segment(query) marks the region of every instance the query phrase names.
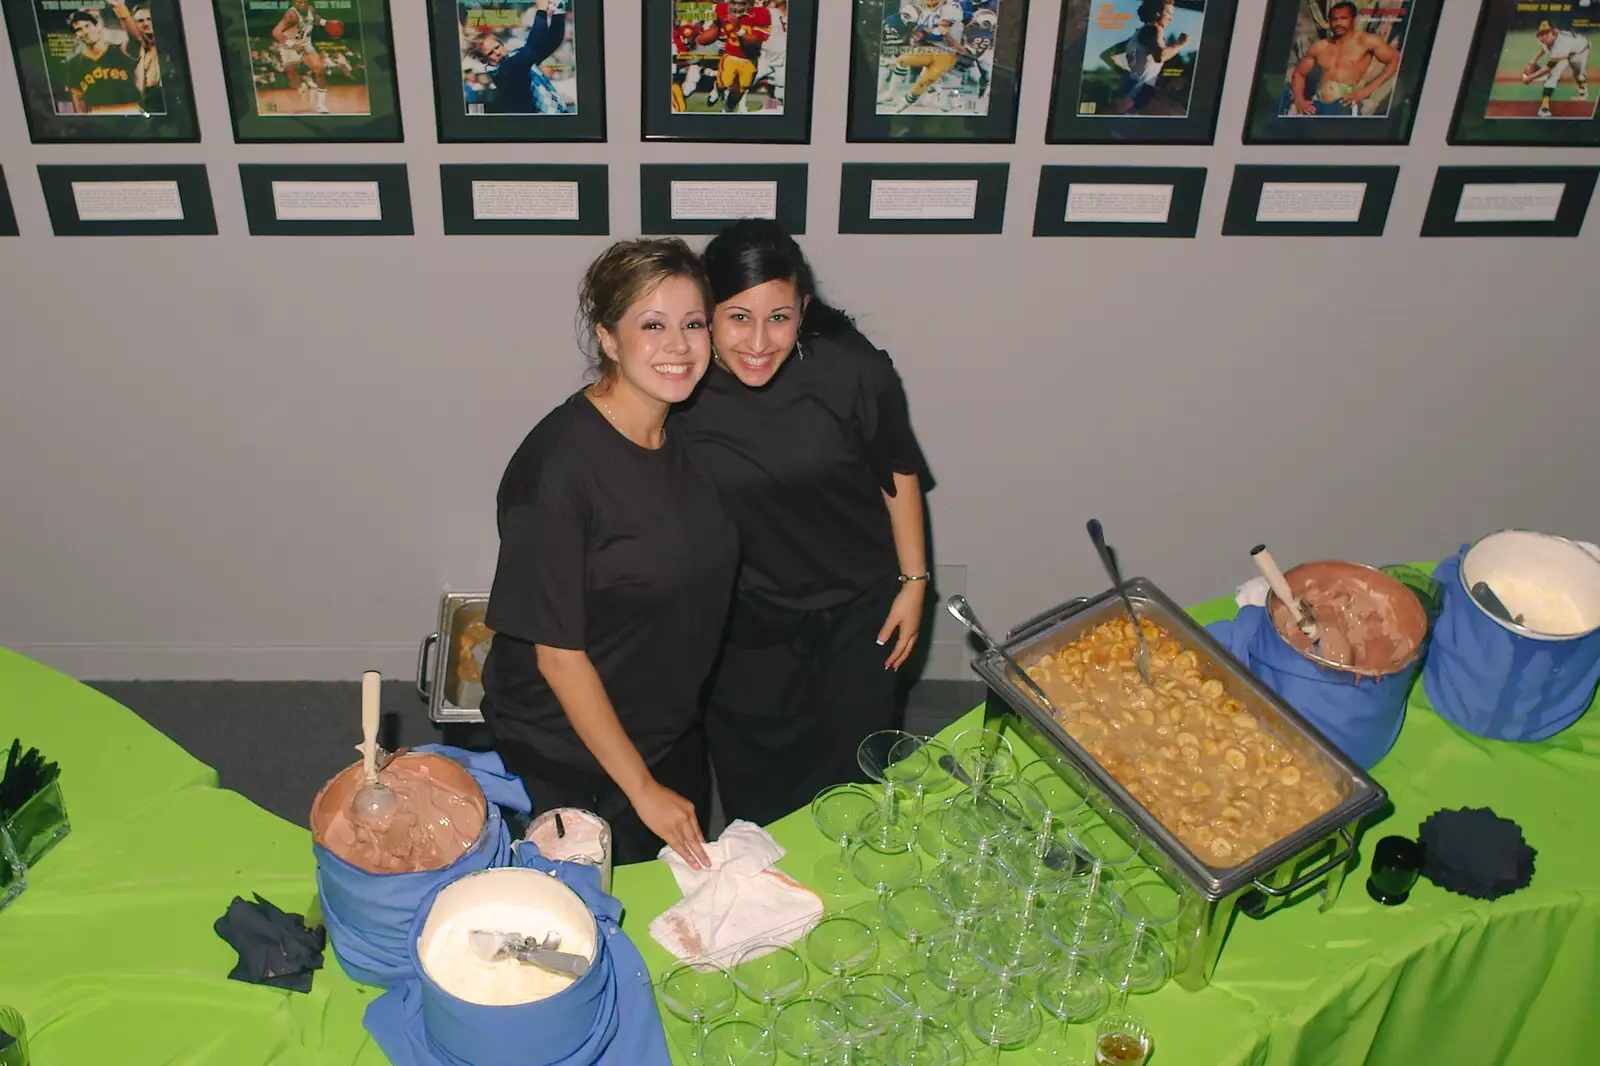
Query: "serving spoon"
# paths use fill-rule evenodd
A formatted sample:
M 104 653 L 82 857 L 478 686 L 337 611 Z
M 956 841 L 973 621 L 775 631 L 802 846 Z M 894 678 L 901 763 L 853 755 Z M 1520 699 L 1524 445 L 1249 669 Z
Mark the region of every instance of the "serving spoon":
M 1107 544 L 1101 522 L 1097 519 L 1089 519 L 1087 529 L 1114 588 L 1122 600 L 1138 641 L 1138 652 L 1137 665 L 1140 676 L 1146 685 L 1152 684 L 1152 679 L 1147 642 L 1131 598 L 1126 590 L 1115 554 Z

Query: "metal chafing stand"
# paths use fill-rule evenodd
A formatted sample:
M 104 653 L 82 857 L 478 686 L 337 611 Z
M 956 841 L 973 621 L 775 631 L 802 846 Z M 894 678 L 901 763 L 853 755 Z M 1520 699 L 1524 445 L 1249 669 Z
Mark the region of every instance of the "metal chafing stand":
M 973 664 L 989 686 L 984 722 L 989 729 L 1005 729 L 1053 764 L 1065 779 L 1080 786 L 1086 783 L 1141 830 L 1141 857 L 1160 871 L 1190 902 L 1182 920 L 1173 978 L 1183 987 L 1196 991 L 1210 983 L 1235 910 L 1257 918 L 1320 891 L 1322 911 L 1332 906 L 1354 857 L 1361 818 L 1386 804 L 1385 791 L 1188 616 L 1186 612 L 1145 578 L 1134 578 L 1125 585 L 1139 615 L 1161 626 L 1179 642 L 1199 654 L 1268 732 L 1320 772 L 1343 796 L 1333 809 L 1236 866 L 1218 869 L 1198 857 L 1123 788 L 1050 714 L 995 650 L 985 650 Z M 1124 614 L 1115 589 L 1096 596 L 1071 600 L 1009 631 L 998 647 L 1015 662 L 1027 663 Z

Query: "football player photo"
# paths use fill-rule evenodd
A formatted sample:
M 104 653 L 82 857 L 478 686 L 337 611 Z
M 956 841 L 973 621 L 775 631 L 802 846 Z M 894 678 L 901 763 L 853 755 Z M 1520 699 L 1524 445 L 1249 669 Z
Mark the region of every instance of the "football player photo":
M 993 77 L 994 45 L 1002 14 L 1002 0 L 906 0 L 886 5 L 879 50 L 879 82 L 876 113 L 884 116 L 904 113 L 988 115 Z
M 1361 7 L 1350 0 L 1301 0 L 1294 38 L 1286 65 L 1285 83 L 1279 96 L 1277 114 L 1286 117 L 1329 118 L 1371 118 L 1388 116 L 1402 59 L 1409 3 L 1405 0 L 1386 0 L 1384 6 Z
M 461 43 L 462 106 L 467 115 L 569 115 L 578 113 L 578 82 L 574 40 L 575 29 L 570 0 L 458 0 Z
M 1589 92 L 1588 75 L 1591 39 L 1600 39 L 1600 11 L 1594 17 L 1553 12 L 1514 10 L 1504 40 L 1484 116 L 1490 119 L 1523 118 L 1593 120 L 1597 101 Z
M 768 0 L 762 4 L 752 0 L 673 0 L 671 100 L 673 112 L 751 115 L 783 115 L 787 69 L 787 44 L 790 0 Z
M 1094 4 L 1090 10 L 1077 110 L 1084 117 L 1187 117 L 1205 14 L 1203 0 L 1106 0 Z
M 360 16 L 354 0 L 243 0 L 245 20 L 249 35 L 256 113 L 263 117 L 317 117 L 371 114 L 365 63 L 362 52 Z

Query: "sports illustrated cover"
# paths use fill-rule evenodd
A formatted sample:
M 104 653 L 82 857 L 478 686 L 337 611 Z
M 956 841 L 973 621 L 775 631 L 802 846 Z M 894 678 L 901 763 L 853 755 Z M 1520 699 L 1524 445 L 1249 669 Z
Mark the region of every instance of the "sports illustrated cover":
M 545 115 L 578 113 L 578 80 L 574 40 L 575 20 L 569 0 L 457 0 L 461 45 L 462 105 L 467 115 Z
M 242 0 L 252 70 L 255 108 L 259 117 L 310 117 L 370 114 L 370 102 L 358 0 Z
M 164 115 L 166 111 L 155 25 L 148 3 L 97 0 L 34 0 L 33 12 L 56 115 Z
M 672 111 L 680 113 L 714 113 L 752 115 L 783 115 L 784 109 L 790 0 L 703 2 L 699 0 L 669 0 L 673 5 L 672 33 Z
M 1187 117 L 1205 14 L 1203 0 L 1102 0 L 1091 5 L 1085 39 L 1077 112 L 1083 117 Z
M 1402 61 L 1411 0 L 1374 0 L 1383 6 L 1359 6 L 1350 0 L 1301 0 L 1292 45 L 1285 64 L 1284 82 L 1278 97 L 1277 114 L 1287 117 L 1328 118 L 1382 118 L 1389 114 L 1396 80 Z
M 877 114 L 962 114 L 982 116 L 989 115 L 996 34 L 1011 8 L 1002 0 L 892 0 L 883 4 L 883 21 L 878 52 Z
M 1484 116 L 1488 119 L 1529 118 L 1590 120 L 1595 116 L 1596 99 L 1589 93 L 1588 74 L 1591 42 L 1600 38 L 1600 8 L 1591 8 L 1588 0 L 1575 3 L 1516 3 L 1501 48 Z

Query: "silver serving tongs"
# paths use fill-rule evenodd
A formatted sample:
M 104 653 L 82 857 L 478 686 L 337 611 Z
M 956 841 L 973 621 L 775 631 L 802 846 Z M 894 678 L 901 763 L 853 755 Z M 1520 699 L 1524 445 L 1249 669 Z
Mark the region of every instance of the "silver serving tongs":
M 489 963 L 513 957 L 519 962 L 576 978 L 584 976 L 588 971 L 590 963 L 585 956 L 557 951 L 562 941 L 561 933 L 550 931 L 542 938 L 511 932 L 484 930 L 472 930 L 468 933 L 470 949 L 479 958 Z
M 988 633 L 981 624 L 964 596 L 954 594 L 947 602 L 947 611 L 967 629 L 990 651 L 1000 657 L 1022 684 L 1032 693 L 1042 707 L 1054 715 L 1055 708 L 1042 689 L 1023 669 Z

